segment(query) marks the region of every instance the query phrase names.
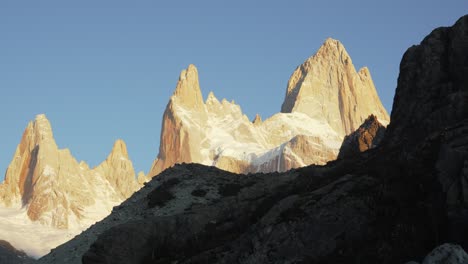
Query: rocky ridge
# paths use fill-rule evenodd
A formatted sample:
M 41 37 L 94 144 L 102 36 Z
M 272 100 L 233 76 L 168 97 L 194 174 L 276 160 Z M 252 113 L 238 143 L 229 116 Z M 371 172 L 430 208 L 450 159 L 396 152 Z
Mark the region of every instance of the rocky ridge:
M 262 121 L 259 115 L 251 122 L 238 105 L 224 99 L 219 101 L 211 91 L 204 103 L 200 88 L 197 68 L 193 65 L 182 71 L 174 93 L 167 106 L 163 116 L 159 153 L 150 170 L 148 176 L 152 177 L 177 163 L 190 162 L 213 166 L 236 173 L 245 173 L 283 171 L 312 164 L 323 164 L 336 158 L 344 136 L 352 132 L 371 114 L 375 114 L 384 125 L 388 124 L 389 118 L 378 97 L 368 69 L 364 68 L 357 72 L 352 64 L 351 59 L 340 42 L 332 39 L 327 39 L 317 53 L 297 69 L 291 77 L 282 111 Z
M 437 246 L 450 240 L 466 249 L 468 245 L 466 186 L 468 155 L 468 108 L 466 104 L 468 71 L 465 59 L 468 55 L 468 16 L 464 16 L 451 27 L 436 29 L 418 45 L 409 49 L 402 59 L 392 115 L 392 122 L 379 146 L 354 156 L 331 162 L 325 166 L 311 166 L 282 173 L 240 175 L 197 164 L 181 164 L 166 170 L 120 206 L 115 208 L 112 214 L 66 244 L 62 245 L 40 260 L 39 263 L 172 263 L 363 263 L 402 263 L 413 260 L 429 263 L 450 256 L 466 257 L 458 247 L 442 246 L 433 254 L 427 254 Z

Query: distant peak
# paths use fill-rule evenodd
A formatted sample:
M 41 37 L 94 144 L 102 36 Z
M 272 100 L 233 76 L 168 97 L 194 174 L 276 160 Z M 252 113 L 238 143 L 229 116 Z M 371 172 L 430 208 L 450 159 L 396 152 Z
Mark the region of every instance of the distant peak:
M 213 103 L 218 103 L 219 105 L 219 101 L 216 97 L 212 91 L 211 90 L 207 97 L 206 102 L 206 104 Z
M 50 128 L 50 123 L 45 114 L 38 114 L 37 116 L 36 114 L 35 121 L 33 121 L 37 124 L 42 124 L 46 126 L 49 126 Z
M 45 114 L 39 114 L 37 115 L 36 115 L 35 119 L 36 121 L 47 120 L 47 118 Z
M 191 64 L 186 68 L 188 69 L 183 69 L 180 74 L 179 79 L 179 80 L 194 79 L 196 78 L 198 81 L 198 71 L 195 65 Z
M 337 46 L 337 47 L 341 45 L 342 46 L 341 42 L 339 40 L 331 38 L 332 37 L 328 37 L 324 42 L 324 45 L 328 45 Z
M 137 175 L 137 180 L 140 185 L 144 185 L 143 184 L 149 181 L 149 177 L 148 179 L 143 171 L 140 171 Z
M 254 124 L 258 124 L 262 123 L 262 119 L 260 115 L 257 113 L 253 121 L 251 122 Z
M 326 60 L 330 63 L 334 63 L 339 62 L 345 64 L 352 63 L 351 59 L 344 46 L 340 41 L 332 38 L 327 38 L 314 56 L 310 57 L 313 58 L 322 58 Z
M 38 140 L 35 142 L 43 141 L 41 140 L 48 139 L 52 139 L 53 141 L 53 134 L 51 125 L 45 114 L 37 114 L 35 118 L 34 122 L 32 122 L 32 126 L 34 130 L 34 133 L 39 137 L 35 138 Z
M 114 144 L 111 153 L 111 155 L 117 155 L 125 157 L 128 157 L 128 154 L 126 144 L 122 139 L 117 139 Z
M 203 106 L 203 100 L 199 84 L 198 71 L 196 67 L 191 63 L 187 68 L 181 71 L 179 79 L 176 88 L 172 97 L 177 98 L 178 105 L 182 105 L 188 108 L 199 108 Z

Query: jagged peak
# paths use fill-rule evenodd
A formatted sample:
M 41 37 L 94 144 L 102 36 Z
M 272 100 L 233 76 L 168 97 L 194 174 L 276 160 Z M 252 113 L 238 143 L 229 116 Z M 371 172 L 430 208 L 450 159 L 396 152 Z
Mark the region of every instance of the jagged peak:
M 191 79 L 189 78 L 194 78 L 198 79 L 198 71 L 195 65 L 191 64 L 187 67 L 188 68 L 182 70 L 179 77 L 179 81 L 182 80 Z
M 343 46 L 343 45 L 339 40 L 331 38 L 332 37 L 329 37 L 324 41 L 323 46 Z
M 45 114 L 41 113 L 43 114 L 37 114 L 35 118 L 36 122 L 37 121 L 45 120 L 48 121 L 48 120 Z
M 219 101 L 214 94 L 213 91 L 210 91 L 208 95 L 205 103 L 208 104 L 213 103 L 217 103 L 217 104 L 221 103 Z
M 52 139 L 53 138 L 53 134 L 51 125 L 45 114 L 37 114 L 34 121 L 32 124 L 33 130 L 34 128 L 34 133 L 39 136 L 38 140 L 42 140 L 48 138 Z
M 221 100 L 221 104 L 225 105 L 226 106 L 237 106 L 241 107 L 240 106 L 236 104 L 235 100 L 232 99 L 230 102 L 228 99 L 224 98 Z
M 262 119 L 260 115 L 257 113 L 255 117 L 252 122 L 254 124 L 260 124 L 262 123 Z
M 114 143 L 110 156 L 121 156 L 127 158 L 128 158 L 128 154 L 126 144 L 122 139 L 117 139 Z
M 173 95 L 172 99 L 177 98 L 176 100 L 178 104 L 183 105 L 189 108 L 199 108 L 203 106 L 203 100 L 201 91 L 199 83 L 198 72 L 197 68 L 191 63 L 187 68 L 181 71 L 177 85 Z
M 357 72 L 348 53 L 341 42 L 335 39 L 327 38 L 315 54 L 309 58 L 295 70 L 289 79 L 285 97 L 281 109 L 282 113 L 301 112 L 318 119 L 325 119 L 339 134 L 343 136 L 350 133 L 359 126 L 362 122 L 370 113 L 374 113 L 383 120 L 388 116 L 381 103 L 376 91 L 368 67 L 363 67 Z M 333 105 L 339 107 L 322 107 L 326 105 Z M 324 105 L 318 108 L 317 105 Z
M 385 126 L 385 125 L 381 123 L 376 115 L 372 114 L 370 114 L 364 121 L 361 127 L 368 127 L 372 125 L 373 124 L 378 124 L 380 126 Z
M 324 59 L 330 63 L 335 63 L 337 62 L 345 64 L 351 64 L 352 61 L 343 44 L 338 40 L 331 38 L 327 38 L 322 45 L 318 50 L 315 55 L 311 57 L 308 61 L 315 59 Z
M 378 119 L 376 115 L 372 114 L 371 114 L 365 119 L 364 123 L 370 122 L 374 122 L 379 120 Z
M 331 38 L 327 38 L 314 55 L 305 60 L 302 64 L 297 67 L 289 79 L 287 88 L 286 93 L 286 97 L 292 95 L 296 96 L 299 91 L 297 90 L 298 86 L 310 72 L 311 72 L 315 65 L 328 65 L 339 64 L 352 65 L 352 61 L 343 44 L 338 40 Z M 292 106 L 284 105 L 286 106 L 282 106 L 282 112 L 289 112 L 293 109 L 288 109 Z M 329 68 L 323 66 L 321 68 Z

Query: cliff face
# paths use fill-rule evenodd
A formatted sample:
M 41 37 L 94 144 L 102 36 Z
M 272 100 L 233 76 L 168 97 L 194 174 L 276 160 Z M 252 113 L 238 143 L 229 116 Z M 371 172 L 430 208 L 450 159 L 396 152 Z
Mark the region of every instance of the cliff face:
M 389 138 L 395 143 L 410 148 L 420 142 L 423 137 L 437 130 L 442 126 L 446 126 L 466 117 L 468 113 L 468 81 L 466 77 L 468 73 L 467 46 L 468 36 L 467 32 L 468 28 L 466 16 L 458 21 L 454 27 L 436 29 L 418 45 L 412 46 L 404 55 L 400 67 L 400 72 L 391 115 L 392 122 L 388 129 Z
M 54 139 L 50 123 L 44 115 L 38 115 L 34 122 L 29 123 L 16 150 L 12 161 L 8 167 L 5 177 L 5 181 L 0 185 L 0 203 L 7 207 L 26 208 L 28 218 L 45 225 L 63 229 L 87 225 L 101 219 L 109 213 L 112 207 L 127 198 L 138 189 L 132 164 L 128 157 L 125 144 L 122 140 L 117 141 L 108 159 L 96 168 L 91 170 L 85 162 L 78 163 L 68 149 L 59 149 Z
M 368 68 L 364 67 L 357 72 L 350 57 L 342 44 L 338 40 L 327 39 L 315 55 L 308 59 L 294 71 L 288 83 L 285 99 L 281 108 L 281 112 L 285 113 L 302 112 L 315 119 L 325 121 L 341 136 L 345 136 L 356 130 L 370 114 L 374 114 L 386 125 L 389 121 L 388 115 L 377 94 Z
M 343 45 L 336 40 L 328 39 L 314 56 L 310 58 L 294 72 L 290 79 L 282 111 L 263 121 L 258 114 L 251 122 L 238 105 L 224 99 L 219 101 L 211 91 L 204 103 L 202 99 L 198 78 L 198 70 L 192 65 L 182 72 L 173 95 L 166 108 L 163 118 L 159 154 L 152 166 L 148 176 L 155 176 L 165 169 L 178 163 L 198 163 L 213 166 L 236 173 L 283 171 L 312 164 L 323 164 L 336 158 L 343 137 L 357 128 L 369 114 L 375 114 L 384 124 L 388 124 L 389 118 L 378 97 L 368 70 L 364 68 L 357 73 Z

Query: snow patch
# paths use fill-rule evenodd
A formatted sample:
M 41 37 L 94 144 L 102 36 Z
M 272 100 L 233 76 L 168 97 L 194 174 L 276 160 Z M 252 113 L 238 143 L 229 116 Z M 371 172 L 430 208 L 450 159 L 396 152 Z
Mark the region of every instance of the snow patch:
M 308 115 L 299 112 L 289 113 L 278 113 L 267 119 L 258 125 L 253 125 L 247 116 L 243 115 L 240 107 L 223 99 L 221 107 L 214 110 L 204 109 L 208 120 L 201 122 L 199 113 L 175 104 L 174 111 L 185 126 L 192 130 L 198 131 L 199 135 L 204 136 L 200 143 L 201 161 L 194 161 L 207 165 L 213 165 L 219 157 L 227 157 L 247 162 L 255 166 L 259 166 L 272 161 L 282 154 L 285 144 L 298 135 L 316 137 L 322 142 L 324 147 L 338 153 L 343 138 L 337 134 L 325 120 L 313 118 Z M 298 163 L 303 164 L 303 160 L 299 158 Z M 293 152 L 290 157 L 298 157 Z M 277 167 L 282 165 L 276 163 Z
M 42 175 L 47 176 L 55 176 L 56 174 L 56 172 L 54 168 L 48 165 L 45 165 L 44 169 L 43 170 Z

